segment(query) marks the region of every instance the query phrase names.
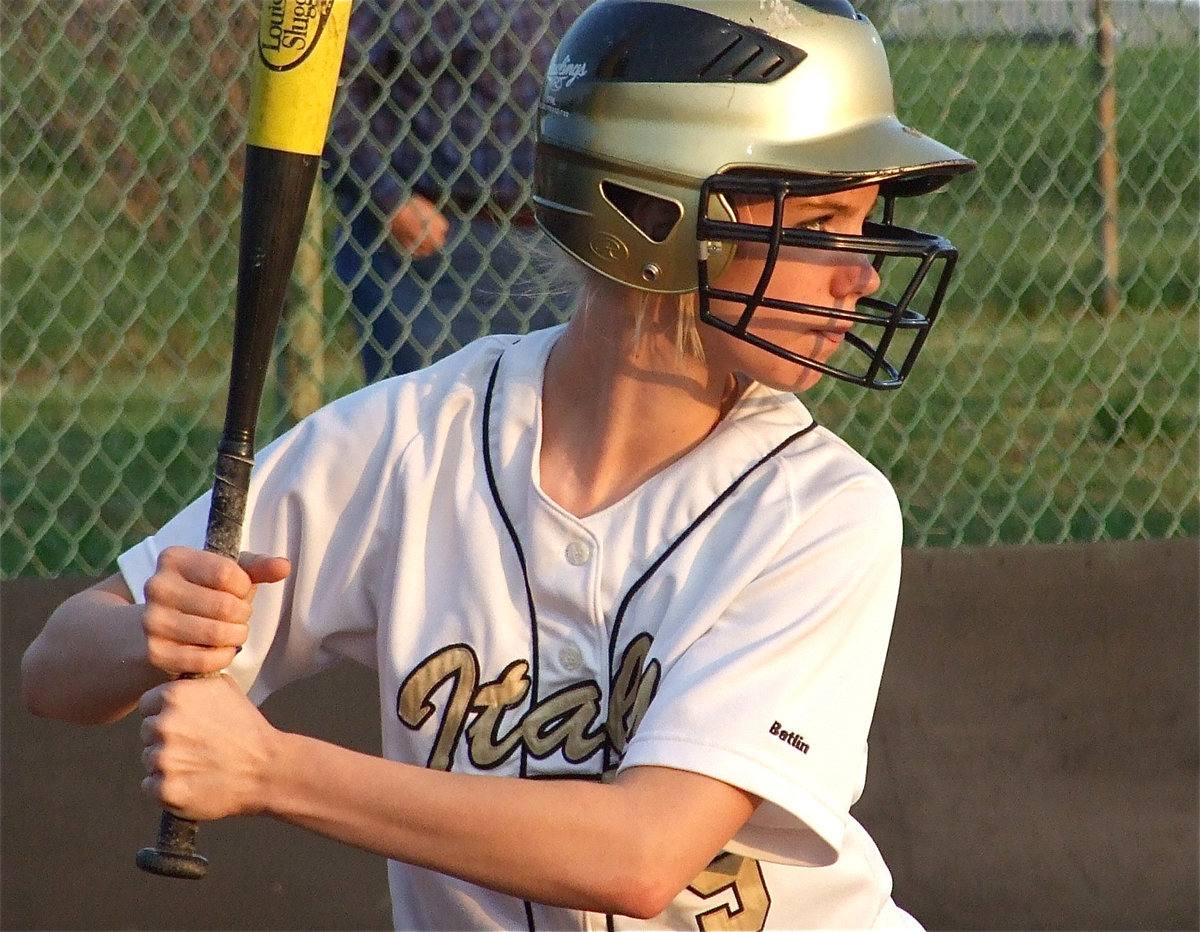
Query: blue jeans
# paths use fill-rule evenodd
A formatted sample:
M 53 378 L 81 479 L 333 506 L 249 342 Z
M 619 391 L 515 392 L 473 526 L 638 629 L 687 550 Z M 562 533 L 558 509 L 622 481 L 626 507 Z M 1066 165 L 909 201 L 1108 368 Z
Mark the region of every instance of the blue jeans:
M 336 233 L 334 252 L 335 273 L 351 293 L 353 315 L 360 339 L 360 354 L 367 382 L 420 368 L 488 333 L 522 333 L 564 322 L 573 310 L 575 295 L 560 293 L 531 254 L 531 247 L 545 238 L 536 228 L 504 226 L 490 220 L 464 221 L 452 216 L 446 246 L 441 252 L 420 260 L 401 253 L 379 221 L 364 210 L 347 227 L 344 223 Z

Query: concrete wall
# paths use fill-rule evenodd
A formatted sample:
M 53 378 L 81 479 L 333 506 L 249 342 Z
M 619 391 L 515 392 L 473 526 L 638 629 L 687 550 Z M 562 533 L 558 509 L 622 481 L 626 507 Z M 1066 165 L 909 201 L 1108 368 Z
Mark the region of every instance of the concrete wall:
M 1200 541 L 1181 540 L 1100 545 L 908 552 L 898 620 L 873 733 L 867 791 L 856 812 L 876 837 L 894 872 L 897 899 L 932 929 L 1196 929 L 1198 921 L 1198 646 Z M 18 581 L 0 585 L 3 707 L 0 803 L 0 927 L 7 929 L 383 929 L 390 923 L 383 865 L 377 859 L 262 819 L 204 825 L 199 847 L 213 862 L 209 878 L 199 882 L 165 880 L 144 875 L 133 866 L 134 852 L 153 840 L 158 814 L 140 795 L 136 722 L 89 730 L 33 719 L 19 707 L 19 657 L 54 603 L 89 580 Z M 347 666 L 273 697 L 266 709 L 275 723 L 372 751 L 377 744 L 374 685 L 368 672 Z

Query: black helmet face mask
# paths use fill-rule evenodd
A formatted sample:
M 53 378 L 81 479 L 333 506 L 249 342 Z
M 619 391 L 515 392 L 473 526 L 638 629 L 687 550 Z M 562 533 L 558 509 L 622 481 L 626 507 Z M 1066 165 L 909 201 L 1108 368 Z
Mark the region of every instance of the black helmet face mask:
M 884 193 L 880 218 L 864 223 L 861 234 L 846 234 L 786 225 L 787 206 L 794 198 L 808 198 L 850 189 L 858 185 L 845 179 L 714 176 L 703 184 L 700 203 L 709 207 L 697 217 L 699 312 L 700 320 L 769 353 L 819 372 L 864 387 L 887 390 L 899 387 L 910 372 L 939 311 L 958 253 L 945 238 L 896 226 L 892 221 L 895 198 Z M 812 303 L 771 284 L 782 266 L 801 261 L 812 266 L 859 266 L 864 279 L 868 262 L 878 277 L 878 288 L 866 287 L 853 306 Z M 741 218 L 746 212 L 727 205 L 758 199 L 774 206 L 750 223 Z M 831 342 L 816 340 L 816 348 L 804 351 L 798 342 L 779 338 L 779 334 L 823 332 Z M 756 325 L 756 317 L 770 316 L 771 330 Z M 730 282 L 730 271 L 736 268 L 739 287 Z

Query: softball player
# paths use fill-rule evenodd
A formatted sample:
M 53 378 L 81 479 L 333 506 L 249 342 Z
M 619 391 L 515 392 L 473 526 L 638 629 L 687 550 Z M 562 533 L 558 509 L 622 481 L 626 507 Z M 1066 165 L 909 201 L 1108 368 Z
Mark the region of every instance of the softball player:
M 974 163 L 897 122 L 886 62 L 874 27 L 842 0 L 599 0 L 569 30 L 551 64 L 542 101 L 535 186 L 537 218 L 584 290 L 581 310 L 564 326 L 523 336 L 489 336 L 425 370 L 375 384 L 320 411 L 258 456 L 240 565 L 200 550 L 208 504 L 200 500 L 121 558 L 119 574 L 62 605 L 25 657 L 26 702 L 39 714 L 101 722 L 141 711 L 147 794 L 189 819 L 263 813 L 386 856 L 397 929 L 731 929 L 880 928 L 916 925 L 892 900 L 890 876 L 874 844 L 848 812 L 863 788 L 867 743 L 898 587 L 901 524 L 896 499 L 885 477 L 815 420 L 796 395 L 826 374 L 875 389 L 903 382 L 937 313 L 956 253 L 945 239 L 894 225 L 895 199 L 930 192 Z M 378 668 L 384 757 L 377 759 L 272 727 L 254 703 L 345 656 Z

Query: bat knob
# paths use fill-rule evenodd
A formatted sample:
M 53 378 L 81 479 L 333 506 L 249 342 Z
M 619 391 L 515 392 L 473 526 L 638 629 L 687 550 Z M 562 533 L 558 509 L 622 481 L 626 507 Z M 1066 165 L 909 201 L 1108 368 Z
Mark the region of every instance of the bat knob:
M 208 860 L 195 853 L 195 839 L 198 829 L 198 824 L 163 810 L 156 846 L 141 849 L 136 856 L 136 865 L 144 871 L 162 876 L 184 879 L 201 879 L 208 874 Z
M 143 848 L 136 855 L 137 866 L 145 871 L 162 876 L 184 879 L 201 879 L 208 874 L 208 860 L 201 855 L 163 851 L 156 848 Z

